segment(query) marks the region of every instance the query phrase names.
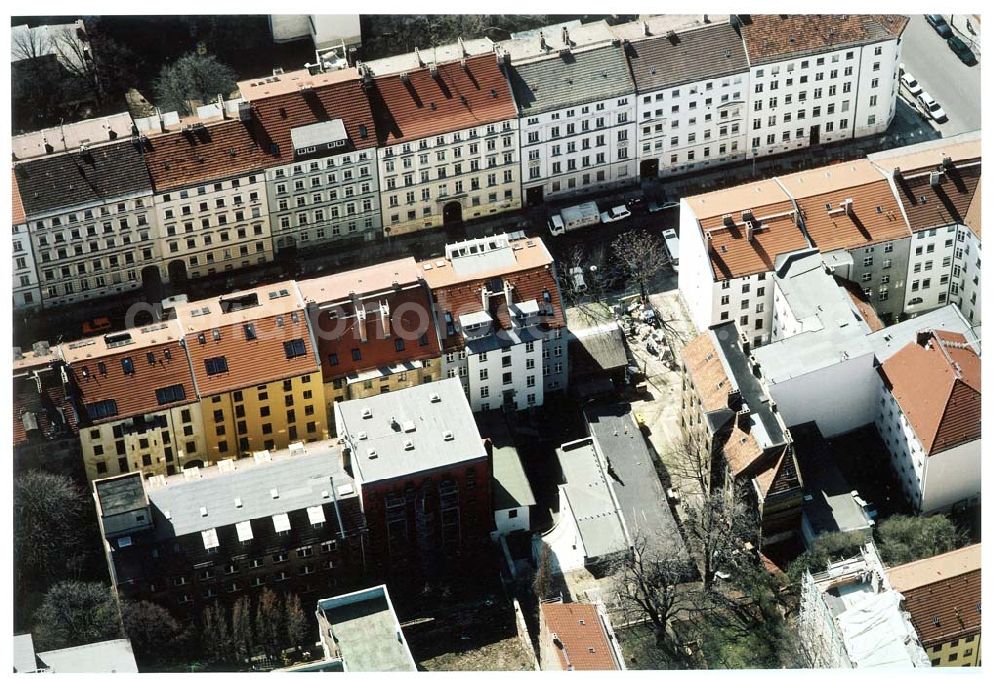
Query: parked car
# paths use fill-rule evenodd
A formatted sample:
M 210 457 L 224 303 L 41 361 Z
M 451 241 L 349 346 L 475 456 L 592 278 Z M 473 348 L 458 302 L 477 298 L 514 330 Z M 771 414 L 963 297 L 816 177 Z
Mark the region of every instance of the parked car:
M 587 287 L 582 267 L 577 266 L 570 269 L 569 273 L 572 281 L 573 290 L 578 293 L 586 291 Z
M 933 14 L 924 16 L 927 21 L 941 37 L 947 39 L 953 36 L 951 29 L 947 22 L 942 15 Z
M 82 325 L 82 333 L 85 337 L 103 334 L 111 330 L 111 321 L 106 317 L 99 317 L 84 322 Z
M 675 199 L 671 198 L 666 198 L 657 200 L 648 203 L 647 208 L 648 212 L 653 213 L 669 209 L 669 208 L 676 207 L 680 204 Z
M 619 205 L 613 207 L 608 210 L 601 213 L 600 217 L 601 223 L 610 223 L 619 221 L 627 218 L 631 216 L 631 213 L 625 205 Z
M 900 80 L 902 84 L 912 95 L 917 96 L 922 92 L 922 88 L 916 78 L 910 73 L 906 72 L 904 64 L 900 64 Z
M 947 40 L 949 47 L 965 65 L 970 66 L 977 64 L 976 57 L 967 44 L 957 36 L 953 36 Z
M 947 114 L 928 92 L 924 92 L 917 97 L 918 101 L 925 110 L 928 115 L 936 122 L 941 123 L 947 120 Z

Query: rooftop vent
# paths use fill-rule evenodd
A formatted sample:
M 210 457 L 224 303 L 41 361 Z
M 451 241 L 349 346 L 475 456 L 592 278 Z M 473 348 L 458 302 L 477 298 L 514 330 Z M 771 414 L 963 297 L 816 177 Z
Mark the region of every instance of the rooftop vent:
M 433 403 L 437 403 L 441 401 L 441 399 L 440 395 L 436 392 L 432 392 L 430 395 L 430 402 Z
M 413 442 L 411 441 L 413 440 L 407 440 L 405 441 L 404 442 L 404 450 L 408 451 L 412 451 L 415 447 Z
M 271 488 L 270 490 L 270 494 L 273 500 L 274 499 L 278 499 L 279 497 L 279 492 L 277 488 Z
M 378 456 L 377 452 L 375 448 L 369 448 L 367 452 L 367 455 L 368 459 L 376 459 Z
M 411 420 L 403 421 L 403 430 L 406 432 L 412 432 L 416 430 L 415 422 Z
M 370 408 L 366 408 L 362 410 L 362 418 L 364 419 L 368 419 L 372 418 L 372 412 Z
M 118 539 L 118 547 L 121 548 L 127 547 L 132 545 L 132 541 L 131 536 L 123 536 Z
M 241 508 L 243 507 L 243 503 L 240 497 L 236 497 L 235 499 L 234 497 L 234 504 L 236 508 Z
M 443 433 L 443 439 L 446 441 L 450 441 L 454 440 L 454 436 L 453 432 L 449 430 L 445 430 Z
M 207 517 L 208 515 L 208 511 L 206 507 L 202 506 L 201 508 L 200 506 L 200 516 L 203 517 Z

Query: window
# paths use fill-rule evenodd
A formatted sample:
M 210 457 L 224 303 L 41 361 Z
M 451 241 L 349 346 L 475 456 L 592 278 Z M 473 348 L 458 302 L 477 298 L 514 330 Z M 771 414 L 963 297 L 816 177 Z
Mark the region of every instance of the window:
M 289 359 L 306 355 L 306 351 L 305 344 L 303 339 L 295 339 L 284 342 L 284 348 L 286 356 Z
M 352 356 L 353 361 L 360 361 L 361 359 L 361 352 L 359 348 L 352 348 L 351 352 Z
M 184 386 L 180 384 L 162 388 L 156 390 L 156 397 L 159 404 L 163 405 L 174 402 L 184 400 L 185 396 Z
M 215 357 L 213 358 L 205 359 L 205 368 L 208 375 L 213 375 L 228 372 L 227 358 L 223 357 Z

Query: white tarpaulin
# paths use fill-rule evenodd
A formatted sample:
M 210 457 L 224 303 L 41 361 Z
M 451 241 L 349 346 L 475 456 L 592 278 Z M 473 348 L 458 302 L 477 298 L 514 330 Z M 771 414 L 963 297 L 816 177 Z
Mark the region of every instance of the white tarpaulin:
M 901 609 L 901 596 L 896 591 L 885 591 L 879 594 L 873 594 L 836 617 L 841 628 L 847 652 L 856 667 L 900 667 L 931 666 L 916 636 L 915 630 L 904 618 Z

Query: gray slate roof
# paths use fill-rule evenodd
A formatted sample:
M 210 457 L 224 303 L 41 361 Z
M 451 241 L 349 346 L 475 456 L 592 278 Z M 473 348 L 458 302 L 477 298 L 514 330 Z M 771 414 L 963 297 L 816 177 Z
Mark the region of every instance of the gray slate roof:
M 460 380 L 456 377 L 375 396 L 336 404 L 338 435 L 352 443 L 356 478 L 362 483 L 397 478 L 426 471 L 474 461 L 486 457 L 485 449 Z M 412 442 L 413 450 L 404 449 L 406 441 Z M 445 440 L 444 432 L 451 432 L 453 440 Z M 437 395 L 440 400 L 432 402 L 432 395 Z M 406 431 L 410 422 L 413 426 L 413 431 Z M 371 449 L 375 451 L 375 458 L 369 457 Z
M 131 511 L 146 506 L 146 499 L 141 476 L 128 475 L 99 481 L 95 484 L 103 516 L 108 516 Z
M 15 170 L 25 213 L 29 216 L 55 209 L 99 201 L 110 201 L 125 195 L 152 191 L 152 184 L 139 146 L 130 140 L 94 147 L 85 153 L 74 151 L 41 158 L 17 164 Z
M 706 79 L 723 77 L 747 71 L 749 65 L 741 37 L 733 27 L 727 23 L 707 25 L 678 33 L 671 37 L 665 36 L 630 43 L 624 49 L 639 93 L 646 92 Z
M 513 65 L 509 69 L 511 84 L 522 117 L 627 95 L 634 92 L 634 86 L 622 48 L 610 45 L 595 49 Z
M 618 509 L 614 493 L 604 472 L 605 461 L 592 440 L 588 438 L 564 444 L 556 451 L 565 482 L 559 486 L 564 492 L 570 506 L 570 516 L 560 516 L 560 520 L 574 520 L 582 539 L 586 559 L 596 559 L 612 556 L 628 548 L 629 540 Z
M 156 520 L 156 530 L 160 539 L 189 534 L 329 503 L 356 495 L 352 481 L 342 469 L 342 454 L 335 441 L 320 442 L 326 449 L 285 456 L 227 472 L 212 468 L 206 469 L 201 479 L 186 479 L 183 475 L 168 476 L 164 486 L 147 490 L 150 501 L 164 516 L 169 512 L 170 520 Z M 324 508 L 326 521 L 335 521 L 336 517 L 329 508 Z M 278 489 L 278 498 L 272 498 L 271 489 Z M 235 498 L 241 499 L 242 507 L 236 507 Z M 201 516 L 200 507 L 205 507 L 207 515 Z M 348 485 L 352 487 L 349 493 L 343 493 Z

